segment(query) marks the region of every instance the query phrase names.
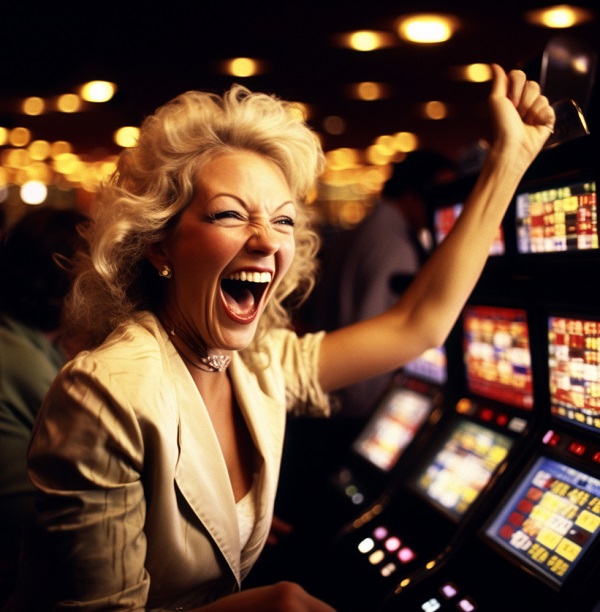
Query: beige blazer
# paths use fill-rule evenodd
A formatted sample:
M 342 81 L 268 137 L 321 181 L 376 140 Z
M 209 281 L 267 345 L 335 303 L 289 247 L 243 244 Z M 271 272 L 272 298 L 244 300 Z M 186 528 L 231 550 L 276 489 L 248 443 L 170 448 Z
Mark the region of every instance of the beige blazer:
M 257 450 L 257 520 L 247 545 L 241 551 L 234 498 L 222 454 L 203 401 L 186 367 L 155 317 L 146 312 L 140 321 L 120 328 L 97 350 L 81 354 L 61 371 L 49 392 L 36 423 L 29 454 L 30 478 L 43 493 L 40 500 L 39 531 L 31 538 L 24 571 L 38 593 L 43 580 L 49 598 L 80 601 L 80 609 L 185 609 L 239 590 L 242 579 L 262 551 L 270 527 L 279 472 L 287 409 L 324 415 L 329 411 L 328 399 L 317 384 L 316 369 L 322 333 L 299 338 L 287 329 L 271 333 L 267 344 L 268 369 L 250 369 L 236 353 L 229 368 L 234 390 Z M 45 602 L 30 603 L 30 609 L 42 610 Z

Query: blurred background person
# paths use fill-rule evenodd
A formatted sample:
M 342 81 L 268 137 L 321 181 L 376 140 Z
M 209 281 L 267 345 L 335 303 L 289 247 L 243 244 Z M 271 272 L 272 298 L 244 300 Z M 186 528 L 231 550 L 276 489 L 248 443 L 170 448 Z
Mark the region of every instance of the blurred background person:
M 15 587 L 22 530 L 32 518 L 34 489 L 29 480 L 26 467 L 26 453 L 33 424 L 47 389 L 60 368 L 76 349 L 61 335 L 60 324 L 63 300 L 70 286 L 70 281 L 66 258 L 70 258 L 79 243 L 77 225 L 85 220 L 85 216 L 75 211 L 50 208 L 33 208 L 8 229 L 0 245 L 0 381 L 0 605 L 6 601 Z
M 390 176 L 385 183 L 372 211 L 357 227 L 338 236 L 324 247 L 322 254 L 322 275 L 318 288 L 309 325 L 317 329 L 333 330 L 383 313 L 395 302 L 426 259 L 433 245 L 428 216 L 428 199 L 431 188 L 457 177 L 457 168 L 450 159 L 435 151 L 422 149 L 409 153 L 404 160 L 393 164 Z M 392 374 L 371 379 L 343 389 L 336 394 L 342 405 L 341 415 L 349 424 L 348 436 L 353 437 L 369 417 Z

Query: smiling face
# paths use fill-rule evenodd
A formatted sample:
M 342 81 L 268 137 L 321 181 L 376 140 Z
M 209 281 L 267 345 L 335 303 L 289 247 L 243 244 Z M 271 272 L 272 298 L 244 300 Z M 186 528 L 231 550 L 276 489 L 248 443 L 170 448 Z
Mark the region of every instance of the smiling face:
M 174 323 L 180 325 L 185 321 L 185 327 L 199 337 L 210 351 L 244 350 L 253 339 L 259 319 L 268 301 L 292 263 L 295 251 L 294 228 L 296 209 L 292 195 L 282 172 L 272 161 L 256 153 L 240 151 L 222 155 L 205 164 L 196 185 L 194 198 L 184 210 L 172 234 L 162 243 L 155 247 L 151 260 L 159 270 L 164 263 L 170 264 L 173 274 L 168 284 L 164 310 Z

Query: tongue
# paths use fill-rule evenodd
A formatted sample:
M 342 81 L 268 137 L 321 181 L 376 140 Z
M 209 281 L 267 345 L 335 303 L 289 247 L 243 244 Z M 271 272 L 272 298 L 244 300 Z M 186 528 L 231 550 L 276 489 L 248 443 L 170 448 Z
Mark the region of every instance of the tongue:
M 239 317 L 247 317 L 254 313 L 255 306 L 255 302 L 253 294 L 249 290 L 245 289 L 236 293 L 235 299 L 229 292 L 224 292 L 225 302 L 231 313 Z

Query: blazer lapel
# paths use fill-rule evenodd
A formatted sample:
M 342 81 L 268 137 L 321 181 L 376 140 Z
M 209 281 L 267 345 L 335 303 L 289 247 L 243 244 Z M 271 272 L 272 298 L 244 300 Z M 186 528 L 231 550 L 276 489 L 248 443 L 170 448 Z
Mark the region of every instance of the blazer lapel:
M 185 365 L 175 350 L 171 348 L 169 356 L 179 408 L 179 456 L 175 471 L 175 481 L 183 496 L 221 551 L 236 578 L 240 581 L 239 531 L 234 499 L 229 477 L 220 446 L 204 403 Z
M 219 548 L 237 580 L 241 581 L 240 561 L 245 565 L 258 556 L 263 547 L 272 521 L 274 501 L 278 482 L 286 418 L 284 405 L 263 391 L 257 380 L 257 375 L 251 373 L 239 355 L 234 353 L 229 370 L 235 395 L 257 450 L 258 468 L 255 485 L 257 489 L 257 522 L 240 560 L 238 518 L 229 477 L 220 446 L 204 403 L 183 361 L 163 330 L 161 329 L 165 352 L 170 366 L 179 410 L 179 456 L 175 471 L 175 481 L 184 498 Z
M 257 375 L 250 372 L 238 354 L 234 354 L 230 368 L 230 373 L 237 400 L 251 435 L 258 454 L 258 471 L 256 475 L 257 497 L 257 520 L 251 536 L 243 552 L 242 565 L 246 565 L 251 560 L 257 558 L 263 548 L 272 523 L 274 502 L 278 483 L 286 419 L 285 407 L 282 403 L 275 400 L 263 391 L 257 380 Z

